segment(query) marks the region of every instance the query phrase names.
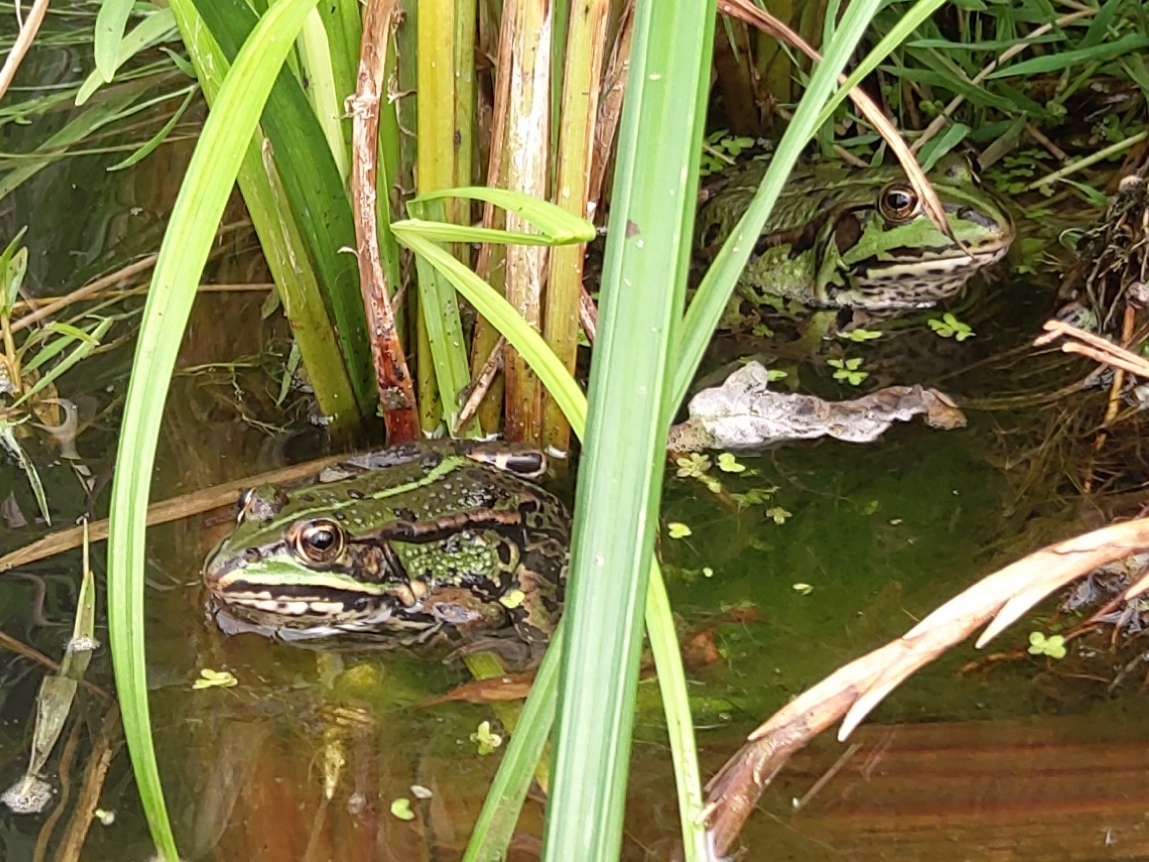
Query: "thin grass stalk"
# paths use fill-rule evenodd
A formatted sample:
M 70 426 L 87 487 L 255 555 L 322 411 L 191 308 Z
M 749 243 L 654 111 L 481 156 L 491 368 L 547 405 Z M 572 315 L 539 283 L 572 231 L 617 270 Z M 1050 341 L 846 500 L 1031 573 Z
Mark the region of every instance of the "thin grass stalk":
M 590 218 L 587 196 L 598 109 L 606 30 L 610 0 L 575 0 L 567 44 L 557 166 L 553 201 L 568 211 L 585 218 Z M 547 342 L 573 375 L 577 356 L 579 325 L 578 313 L 586 246 L 563 246 L 552 251 L 542 331 Z M 548 451 L 567 452 L 570 444 L 570 429 L 560 409 L 549 396 L 544 396 L 543 442 Z
M 617 860 L 620 850 L 643 617 L 663 473 L 672 352 L 677 347 L 690 249 L 715 10 L 713 3 L 677 4 L 640 0 L 636 7 L 632 59 L 620 138 L 605 262 L 598 335 L 592 361 L 587 431 L 576 501 L 570 579 L 564 620 L 569 641 L 563 657 L 555 739 L 553 790 L 548 808 L 542 860 Z
M 698 862 L 709 859 L 705 827 L 702 816 L 704 801 L 704 787 L 700 772 L 684 667 L 673 616 L 661 570 L 657 562 L 652 559 L 646 597 L 645 620 L 661 693 L 674 769 L 683 845 L 687 862 Z
M 321 414 L 331 418 L 333 432 L 342 434 L 357 426 L 363 420 L 339 343 L 327 310 L 301 234 L 295 222 L 264 137 L 261 133 L 249 143 L 237 180 L 277 289 L 281 303 L 311 381 Z M 213 105 L 230 65 L 190 0 L 174 0 L 170 5 L 209 106 Z
M 250 140 L 278 72 L 315 0 L 280 0 L 258 23 L 235 60 L 195 150 L 166 231 L 144 312 L 124 410 L 110 510 L 108 554 L 108 600 L 111 649 L 125 732 L 148 825 L 159 852 L 169 862 L 178 858 L 165 806 L 151 737 L 146 674 L 144 626 L 144 557 L 147 507 L 163 404 L 196 289 L 219 220 Z
M 330 66 L 341 134 L 346 152 L 350 153 L 352 134 L 352 121 L 343 109 L 345 101 L 356 89 L 356 71 L 362 34 L 359 0 L 336 0 L 317 6 L 318 13 L 321 17 L 327 38 Z
M 514 37 L 514 26 L 517 14 L 518 0 L 504 0 L 500 25 L 494 87 L 486 186 L 494 188 L 505 187 L 505 149 Z M 480 247 L 475 270 L 479 277 L 505 297 L 505 245 L 488 243 Z M 471 372 L 474 379 L 479 377 L 498 341 L 501 334 L 481 315 L 475 324 L 471 347 Z M 490 387 L 477 413 L 477 418 L 484 433 L 490 434 L 498 430 L 502 422 L 505 388 L 504 379 L 501 375 Z M 483 227 L 498 228 L 505 225 L 504 211 L 486 203 L 483 212 Z
M 569 33 L 571 25 L 571 0 L 552 0 L 552 44 L 550 80 L 550 114 L 549 139 L 552 149 L 549 156 L 552 173 L 550 179 L 554 181 L 557 168 L 563 118 L 562 105 L 563 94 L 565 87 L 565 72 L 569 62 L 563 49 L 568 47 Z M 577 0 L 574 5 L 579 5 Z
M 563 630 L 561 623 L 553 636 L 546 655 L 532 684 L 530 696 L 522 708 L 517 725 L 475 824 L 471 839 L 464 854 L 463 862 L 498 862 L 506 858 L 507 849 L 517 826 L 520 812 L 553 724 L 559 667 L 561 662 Z
M 353 112 L 352 201 L 356 216 L 357 258 L 360 270 L 360 282 L 381 406 L 389 445 L 399 445 L 419 438 L 419 419 L 416 409 L 414 389 L 390 301 L 395 285 L 387 280 L 380 254 L 381 239 L 386 238 L 394 245 L 387 206 L 377 206 L 377 179 L 379 120 L 386 52 L 392 28 L 397 21 L 397 0 L 372 0 L 367 4 Z M 385 190 L 388 186 L 384 169 L 382 183 Z
M 548 165 L 549 89 L 551 41 L 551 0 L 518 0 L 515 26 L 508 120 L 507 162 L 507 188 L 539 198 L 546 198 Z M 505 433 L 509 440 L 541 443 L 542 421 L 542 387 L 524 359 L 512 349 L 504 359 L 505 403 Z M 543 283 L 547 258 L 547 249 L 516 245 L 508 247 L 506 255 L 506 293 L 508 301 L 532 327 L 541 328 Z M 522 231 L 525 225 L 514 212 L 506 215 L 507 230 Z

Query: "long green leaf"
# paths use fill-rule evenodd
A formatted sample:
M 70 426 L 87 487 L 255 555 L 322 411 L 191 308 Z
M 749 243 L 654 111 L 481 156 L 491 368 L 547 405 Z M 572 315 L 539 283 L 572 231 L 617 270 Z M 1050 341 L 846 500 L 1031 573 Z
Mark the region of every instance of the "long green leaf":
M 544 381 L 566 415 L 576 433 L 581 435 L 585 424 L 586 406 L 585 397 L 565 367 L 542 338 L 505 299 L 449 253 L 421 235 L 409 222 L 397 222 L 392 227 L 400 243 L 431 262 L 474 307 L 498 329 Z
M 461 198 L 489 202 L 519 216 L 544 234 L 551 245 L 591 242 L 596 237 L 594 225 L 582 218 L 572 214 L 552 203 L 515 191 L 498 188 L 472 186 L 447 189 L 421 194 L 412 203 L 451 198 Z M 511 231 L 510 236 L 515 237 L 504 242 L 519 242 L 519 237 L 532 235 Z M 451 225 L 457 230 L 461 226 Z
M 109 624 L 112 656 L 126 737 L 150 830 L 161 854 L 170 862 L 178 859 L 163 798 L 151 735 L 144 655 L 144 563 L 146 514 L 162 409 L 181 339 L 211 243 L 243 157 L 275 78 L 314 0 L 279 0 L 261 19 L 237 57 L 204 128 L 180 190 L 159 255 L 145 309 L 124 410 L 111 504 L 108 543 Z
M 94 52 L 97 69 L 105 82 L 110 82 L 118 65 L 121 45 L 126 24 L 136 0 L 103 0 L 97 14 L 94 38 Z
M 101 44 L 97 36 L 96 45 L 97 69 L 91 73 L 81 86 L 75 98 L 75 104 L 80 107 L 105 83 L 110 82 L 116 70 L 139 52 L 157 43 L 175 36 L 176 30 L 174 17 L 170 9 L 162 9 L 149 15 L 119 42 L 111 72 L 105 75 L 105 69 L 100 66 L 101 58 Z M 101 13 L 112 4 L 110 0 L 101 9 Z M 97 23 L 97 34 L 101 31 Z
M 919 26 L 944 4 L 947 0 L 922 0 L 904 13 L 895 25 L 863 59 L 826 103 L 815 122 L 816 128 L 820 128 L 831 119 L 835 110 L 848 96 L 850 91 L 875 70 L 885 58 Z
M 86 333 L 81 333 L 80 343 L 62 360 L 17 399 L 11 406 L 15 407 L 35 396 L 73 366 L 87 356 L 99 345 L 100 341 L 114 322 L 111 318 L 105 318 L 98 323 L 90 334 Z
M 506 858 L 506 849 L 514 833 L 521 808 L 553 723 L 559 667 L 561 660 L 564 627 L 560 622 L 532 685 L 530 696 L 524 705 L 517 725 L 474 828 L 474 837 L 463 856 L 463 862 L 499 862 Z
M 618 152 L 604 270 L 598 334 L 591 369 L 588 419 L 577 492 L 570 577 L 564 622 L 567 627 L 556 726 L 552 793 L 548 807 L 543 860 L 616 860 L 620 850 L 643 614 L 658 511 L 667 426 L 666 413 L 671 355 L 677 343 L 689 257 L 715 13 L 713 2 L 679 4 L 641 0 L 635 6 L 634 36 Z M 688 860 L 704 854 L 695 811 L 684 811 L 683 826 Z
M 1142 50 L 1149 45 L 1149 36 L 1139 33 L 1129 33 L 1114 41 L 1076 50 L 1064 51 L 1030 59 L 994 71 L 987 78 L 992 79 L 1016 76 L 1046 74 L 1059 71 L 1080 63 L 1105 61 L 1124 54 Z

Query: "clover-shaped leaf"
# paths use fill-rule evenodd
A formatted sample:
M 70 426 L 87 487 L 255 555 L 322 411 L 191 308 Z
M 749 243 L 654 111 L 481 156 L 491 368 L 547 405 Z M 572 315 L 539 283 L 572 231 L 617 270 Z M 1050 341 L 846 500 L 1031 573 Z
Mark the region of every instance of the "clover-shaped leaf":
M 1044 655 L 1054 659 L 1064 658 L 1067 653 L 1064 636 L 1054 635 L 1046 637 L 1042 632 L 1030 632 L 1028 652 L 1035 655 Z
M 960 343 L 976 335 L 970 326 L 959 320 L 951 312 L 946 312 L 941 319 L 933 318 L 928 321 L 930 328 L 942 338 L 953 338 Z
M 863 360 L 859 358 L 842 359 L 827 359 L 827 364 L 836 369 L 833 375 L 834 380 L 844 381 L 854 386 L 858 385 L 869 376 L 867 372 L 860 370 Z
M 718 456 L 718 466 L 720 470 L 730 473 L 740 473 L 746 470 L 745 465 L 741 464 L 733 454 L 725 452 Z
M 677 471 L 677 476 L 685 478 L 700 478 L 711 468 L 711 461 L 706 455 L 699 453 L 693 453 L 676 459 Z
M 693 534 L 689 526 L 680 522 L 668 522 L 668 536 L 675 539 L 684 538 Z
M 878 339 L 882 337 L 881 331 L 873 331 L 862 328 L 857 328 L 847 332 L 842 332 L 838 333 L 840 338 L 851 341 L 855 343 L 862 343 Z
M 783 508 L 775 506 L 766 510 L 765 514 L 772 519 L 775 523 L 780 525 L 785 523 L 793 514 Z

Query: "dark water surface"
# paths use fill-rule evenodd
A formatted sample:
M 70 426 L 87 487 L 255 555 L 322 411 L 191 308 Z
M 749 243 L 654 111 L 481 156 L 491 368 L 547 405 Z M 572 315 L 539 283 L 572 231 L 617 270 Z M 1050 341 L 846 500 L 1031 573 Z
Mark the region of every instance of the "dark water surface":
M 719 475 L 728 494 L 716 495 L 693 479 L 668 478 L 664 516 L 691 527 L 690 537 L 661 541 L 672 600 L 691 650 L 688 674 L 705 769 L 711 775 L 762 719 L 839 666 L 903 632 L 938 604 L 1017 555 L 1077 529 L 1067 517 L 1032 535 L 1019 524 L 1016 478 L 1002 467 L 1002 431 L 1022 416 L 973 413 L 969 427 L 950 433 L 899 425 L 875 445 L 801 444 L 743 460 L 747 472 Z M 169 807 L 185 858 L 220 860 L 446 860 L 459 858 L 499 757 L 480 755 L 471 736 L 484 720 L 504 734 L 490 707 L 470 704 L 416 705 L 467 680 L 461 668 L 381 655 L 332 655 L 269 643 L 248 635 L 227 641 L 206 621 L 198 566 L 232 515 L 224 512 L 151 530 L 147 625 L 152 712 Z M 1018 657 L 962 673 L 962 666 L 984 657 L 965 644 L 903 686 L 845 746 L 827 736 L 796 757 L 767 792 L 746 833 L 747 859 L 1099 860 L 1149 857 L 1145 771 L 1149 766 L 1149 717 L 1138 673 L 1112 696 L 1099 675 L 1024 654 L 1029 631 L 1042 630 L 1043 619 L 1019 623 L 991 647 Z M 281 446 L 283 436 L 250 420 L 271 415 L 284 348 L 283 333 L 258 317 L 263 294 L 200 298 L 180 362 L 187 372 L 173 383 L 154 494 L 157 499 L 268 469 L 299 452 Z M 41 294 L 63 293 L 104 268 L 155 247 L 163 194 L 134 198 L 158 178 L 178 176 L 183 156 L 160 149 L 164 161 L 111 180 L 92 162 L 78 183 L 71 164 L 51 171 L 4 206 L 5 230 L 30 223 L 31 287 Z M 678 815 L 655 682 L 641 683 L 626 859 L 673 859 Z M 0 629 L 58 659 L 74 612 L 79 553 L 70 553 L 0 576 Z M 131 344 L 84 363 L 60 382 L 61 395 L 89 404 L 95 421 L 77 443 L 97 477 L 92 513 L 103 516 Z M 99 804 L 117 814 L 113 825 L 92 827 L 82 858 L 96 862 L 146 859 L 152 850 L 122 747 L 117 747 Z M 0 665 L 0 785 L 10 786 L 26 764 L 40 666 L 7 650 Z M 86 509 L 85 494 L 45 439 L 28 443 L 45 480 L 58 524 L 68 525 Z M 65 780 L 49 776 L 70 814 L 106 705 L 82 692 L 76 710 L 85 722 Z M 0 811 L 0 859 L 28 861 L 49 814 L 19 817 Z M 206 281 L 260 281 L 264 276 L 243 235 Z M 531 859 L 537 853 L 543 806 L 528 802 L 512 858 Z M 7 461 L 0 466 L 0 498 L 12 490 L 26 515 L 35 511 L 21 474 Z M 20 546 L 46 531 L 35 523 L 26 529 L 0 528 L 0 553 Z M 236 687 L 192 690 L 202 669 L 231 671 Z M 102 648 L 87 677 L 110 691 L 110 663 Z M 985 347 L 947 345 L 940 351 L 958 367 Z M 892 382 L 917 383 L 919 367 L 909 362 Z M 399 819 L 390 806 L 408 798 L 414 820 Z M 729 493 L 769 496 L 740 509 Z M 45 189 L 82 188 L 45 204 Z M 46 627 L 33 616 L 41 586 Z M 813 794 L 812 787 L 835 765 L 836 774 Z M 928 335 L 910 350 L 932 352 Z M 979 337 L 995 339 L 992 321 Z M 93 564 L 102 574 L 102 545 Z

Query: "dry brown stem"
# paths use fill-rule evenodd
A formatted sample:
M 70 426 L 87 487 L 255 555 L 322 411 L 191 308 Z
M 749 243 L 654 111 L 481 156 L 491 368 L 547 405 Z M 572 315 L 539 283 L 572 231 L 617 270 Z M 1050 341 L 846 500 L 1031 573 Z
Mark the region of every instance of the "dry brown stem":
M 389 442 L 393 445 L 418 439 L 419 421 L 412 381 L 396 326 L 380 255 L 376 209 L 377 197 L 376 185 L 379 108 L 385 73 L 386 48 L 391 30 L 399 22 L 398 0 L 370 0 L 365 13 L 356 93 L 352 99 L 353 129 L 352 154 L 352 201 L 357 240 L 357 251 L 361 288 L 368 325 L 381 406 Z

